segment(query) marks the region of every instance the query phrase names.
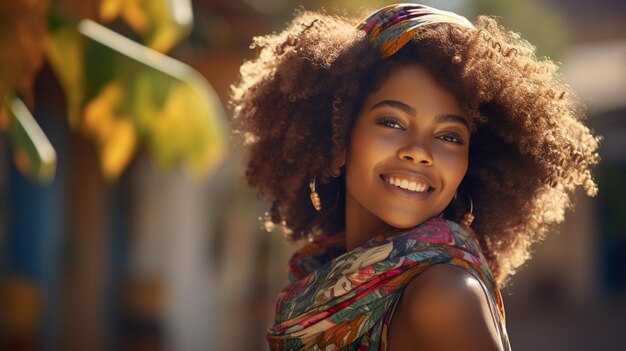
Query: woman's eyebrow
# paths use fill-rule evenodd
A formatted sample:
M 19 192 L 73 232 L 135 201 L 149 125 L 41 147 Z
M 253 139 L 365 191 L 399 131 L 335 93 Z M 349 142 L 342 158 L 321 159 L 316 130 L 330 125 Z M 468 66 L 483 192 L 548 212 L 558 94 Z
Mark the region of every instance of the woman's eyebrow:
M 370 110 L 371 111 L 384 106 L 387 106 L 398 109 L 412 116 L 416 116 L 416 110 L 415 108 L 404 103 L 400 101 L 394 100 L 382 100 L 374 105 Z
M 463 117 L 458 115 L 448 114 L 444 114 L 436 116 L 435 121 L 438 123 L 450 122 L 463 124 L 465 126 L 469 129 L 470 129 L 470 125 L 466 118 Z
M 417 112 L 415 108 L 400 101 L 386 99 L 388 100 L 383 100 L 375 104 L 370 110 L 371 111 L 384 106 L 387 106 L 398 109 L 414 117 Z M 470 125 L 466 118 L 458 115 L 450 114 L 443 114 L 436 116 L 435 121 L 438 123 L 450 122 L 463 124 L 465 126 L 469 129 Z

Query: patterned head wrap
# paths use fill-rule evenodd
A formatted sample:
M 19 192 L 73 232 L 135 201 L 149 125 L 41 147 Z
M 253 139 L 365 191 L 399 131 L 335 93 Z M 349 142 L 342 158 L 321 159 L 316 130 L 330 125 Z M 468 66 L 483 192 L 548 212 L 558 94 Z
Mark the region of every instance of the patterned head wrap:
M 374 12 L 358 25 L 357 28 L 365 31 L 368 35 L 373 46 L 380 51 L 383 58 L 390 57 L 405 45 L 413 36 L 415 29 L 424 25 L 439 23 L 447 23 L 456 24 L 468 28 L 474 28 L 473 24 L 466 18 L 449 11 L 445 11 L 419 4 L 405 3 L 386 6 Z

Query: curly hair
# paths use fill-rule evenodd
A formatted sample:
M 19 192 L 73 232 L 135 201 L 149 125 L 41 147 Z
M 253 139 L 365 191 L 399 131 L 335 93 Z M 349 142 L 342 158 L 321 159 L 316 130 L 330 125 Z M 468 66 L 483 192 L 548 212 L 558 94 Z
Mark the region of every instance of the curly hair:
M 249 149 L 246 177 L 249 184 L 271 203 L 270 216 L 272 222 L 286 226 L 292 239 L 298 239 L 319 231 L 336 232 L 344 230 L 345 179 L 330 177 L 340 167 L 358 111 L 368 93 L 376 91 L 395 67 L 417 62 L 426 66 L 436 77 L 441 86 L 453 94 L 473 120 L 468 170 L 458 190 L 468 193 L 473 200 L 476 219 L 473 226 L 497 282 L 501 286 L 530 255 L 530 245 L 543 238 L 551 225 L 562 221 L 574 191 L 580 186 L 591 196 L 598 192 L 589 169 L 600 161 L 597 152 L 599 138 L 580 122 L 585 112 L 567 85 L 562 82 L 552 61 L 536 57 L 534 47 L 515 33 L 505 30 L 491 17 L 479 16 L 473 29 L 447 24 L 433 24 L 419 28 L 411 42 L 393 56 L 383 60 L 371 46 L 365 33 L 357 29 L 353 20 L 314 12 L 301 12 L 283 32 L 255 38 L 252 47 L 259 49 L 259 56 L 241 66 L 241 79 L 232 89 L 233 125 Z M 310 205 L 308 183 L 312 177 L 316 177 L 324 204 L 336 203 L 332 210 L 320 214 Z M 445 212 L 447 218 L 459 220 L 465 210 L 453 202 Z

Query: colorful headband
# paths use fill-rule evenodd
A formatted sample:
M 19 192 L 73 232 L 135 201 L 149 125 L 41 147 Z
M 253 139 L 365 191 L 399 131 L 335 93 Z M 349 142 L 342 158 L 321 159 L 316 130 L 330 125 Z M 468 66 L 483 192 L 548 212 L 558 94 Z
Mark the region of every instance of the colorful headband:
M 449 11 L 445 11 L 419 4 L 405 3 L 386 6 L 374 12 L 358 25 L 357 28 L 365 31 L 368 35 L 373 46 L 380 51 L 383 58 L 386 58 L 394 54 L 412 39 L 415 29 L 424 25 L 439 23 L 448 23 L 460 25 L 467 28 L 474 28 L 473 24 L 466 18 Z

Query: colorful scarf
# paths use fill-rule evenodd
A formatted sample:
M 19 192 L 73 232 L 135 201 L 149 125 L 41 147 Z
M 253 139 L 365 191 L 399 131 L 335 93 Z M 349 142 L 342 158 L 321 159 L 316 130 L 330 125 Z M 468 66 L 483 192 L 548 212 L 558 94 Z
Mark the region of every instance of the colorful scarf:
M 501 296 L 494 282 L 473 232 L 454 222 L 439 218 L 433 218 L 412 229 L 390 235 L 380 235 L 349 252 L 345 252 L 345 235 L 320 236 L 297 252 L 290 261 L 290 284 L 278 295 L 275 323 L 270 329 L 267 337 L 271 350 L 387 350 L 387 332 L 394 309 L 405 286 L 416 276 L 435 264 L 451 264 L 465 269 L 483 283 L 491 307 L 491 311 L 505 350 L 510 350 L 505 325 L 504 311 Z
M 373 46 L 380 51 L 383 58 L 391 56 L 406 44 L 411 39 L 416 28 L 429 24 L 440 23 L 447 23 L 454 24 L 469 28 L 474 28 L 473 24 L 466 18 L 452 12 L 441 10 L 427 6 L 418 4 L 405 3 L 386 6 L 374 12 L 358 25 L 357 28 L 365 31 L 368 35 Z

